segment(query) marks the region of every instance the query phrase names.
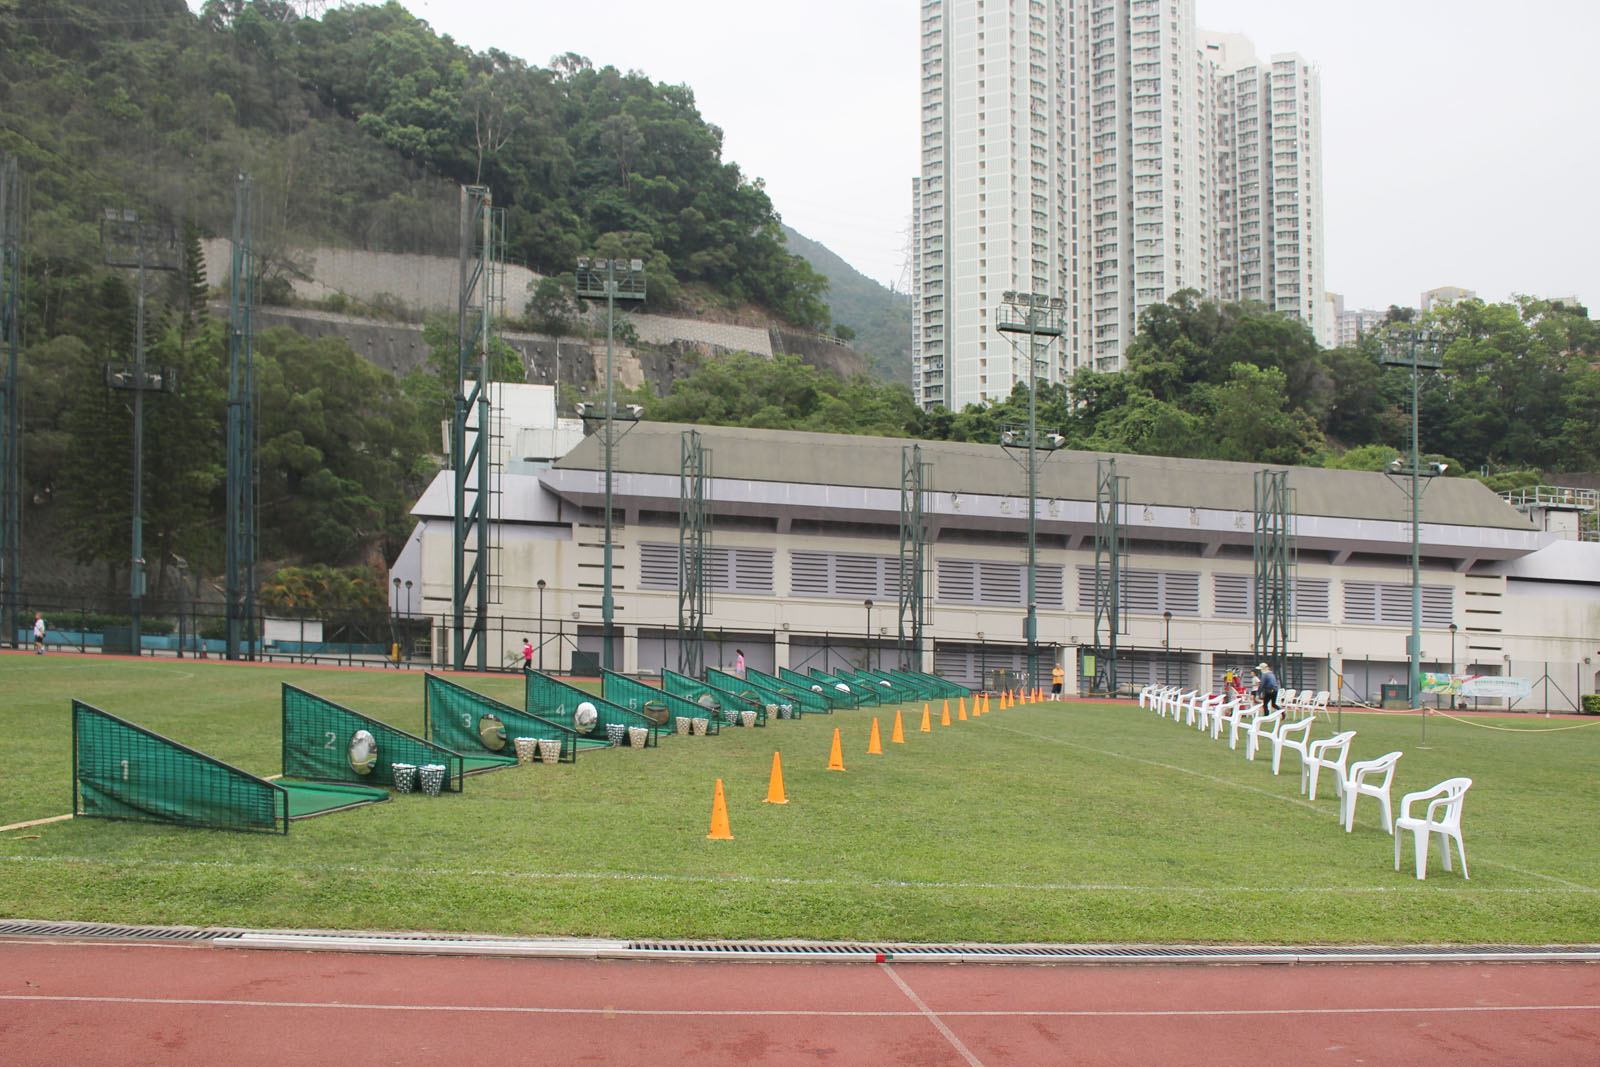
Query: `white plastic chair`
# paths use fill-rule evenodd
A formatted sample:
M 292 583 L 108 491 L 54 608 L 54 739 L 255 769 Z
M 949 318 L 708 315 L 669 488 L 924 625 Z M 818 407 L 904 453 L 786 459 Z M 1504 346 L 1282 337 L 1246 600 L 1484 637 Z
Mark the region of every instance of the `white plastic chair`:
M 1182 725 L 1186 717 L 1191 724 L 1194 717 L 1194 704 L 1202 695 L 1198 689 L 1183 691 L 1176 702 L 1173 715 L 1175 723 Z
M 1393 833 L 1390 792 L 1395 766 L 1403 753 L 1395 750 L 1376 759 L 1351 764 L 1342 786 L 1342 818 L 1347 833 L 1353 830 L 1356 802 L 1360 795 L 1369 795 L 1378 800 L 1382 810 L 1382 824 L 1387 833 Z M 1381 781 L 1368 782 L 1369 776 L 1376 778 L 1381 775 Z
M 1273 746 L 1273 772 L 1275 776 L 1279 773 L 1282 754 L 1284 749 L 1289 749 L 1298 753 L 1301 759 L 1302 775 L 1307 757 L 1307 748 L 1310 742 L 1310 733 L 1316 719 L 1308 717 L 1292 721 L 1284 720 L 1268 737 Z
M 1219 714 L 1224 701 L 1223 695 L 1219 693 L 1210 693 L 1199 701 L 1197 707 L 1197 728 L 1203 732 L 1211 730 L 1213 719 Z
M 1406 794 L 1401 801 L 1401 814 L 1394 822 L 1395 854 L 1395 870 L 1400 870 L 1402 832 L 1409 830 L 1413 834 L 1417 879 L 1425 880 L 1430 834 L 1438 834 L 1444 870 L 1451 871 L 1450 840 L 1454 840 L 1460 858 L 1463 878 L 1469 878 L 1461 834 L 1461 821 L 1464 796 L 1472 784 L 1471 778 L 1457 777 L 1443 782 L 1429 790 Z M 1425 817 L 1411 816 L 1412 803 L 1428 800 Z
M 1298 691 L 1293 689 L 1280 689 L 1277 695 L 1277 706 L 1282 709 L 1290 711 L 1297 707 L 1296 699 Z
M 1156 696 L 1161 692 L 1162 687 L 1154 682 L 1141 688 L 1138 699 L 1139 708 L 1156 708 Z
M 1331 695 L 1330 691 L 1318 691 L 1305 705 L 1308 714 L 1314 717 L 1327 712 L 1329 702 Z
M 1229 745 L 1230 749 L 1237 749 L 1239 729 L 1242 725 L 1248 727 L 1252 722 L 1254 717 L 1259 714 L 1263 706 L 1260 702 L 1247 697 L 1240 700 L 1232 712 L 1224 717 L 1230 726 Z
M 1247 730 L 1246 760 L 1253 760 L 1262 738 L 1275 730 L 1285 717 L 1285 710 L 1280 708 L 1268 714 L 1257 714 L 1250 723 Z
M 1302 766 L 1302 790 L 1311 800 L 1315 800 L 1320 768 L 1331 769 L 1336 797 L 1342 797 L 1349 746 L 1355 735 L 1356 731 L 1345 731 L 1328 738 L 1310 742 Z

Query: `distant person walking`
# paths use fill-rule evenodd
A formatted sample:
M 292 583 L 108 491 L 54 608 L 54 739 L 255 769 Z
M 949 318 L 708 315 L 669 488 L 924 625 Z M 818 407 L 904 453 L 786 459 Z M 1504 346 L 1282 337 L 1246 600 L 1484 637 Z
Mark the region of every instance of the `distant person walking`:
M 1259 674 L 1259 681 L 1255 695 L 1263 702 L 1262 714 L 1270 714 L 1277 710 L 1277 697 L 1279 688 L 1277 679 L 1267 663 L 1263 662 L 1258 664 L 1256 669 Z
M 742 679 L 745 675 L 746 669 L 744 653 L 740 649 L 736 649 L 735 674 Z
M 36 613 L 33 634 L 36 654 L 42 655 L 45 647 L 46 623 L 41 614 Z
M 531 671 L 533 664 L 534 649 L 530 639 L 525 637 L 522 652 L 525 671 Z

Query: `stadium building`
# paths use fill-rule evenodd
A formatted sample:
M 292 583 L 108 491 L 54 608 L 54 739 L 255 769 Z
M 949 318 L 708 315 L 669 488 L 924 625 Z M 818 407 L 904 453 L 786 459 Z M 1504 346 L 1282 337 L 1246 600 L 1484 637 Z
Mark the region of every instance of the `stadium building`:
M 705 500 L 710 591 L 703 604 L 705 665 L 731 666 L 737 648 L 757 670 L 900 662 L 902 496 L 907 451 L 916 443 L 926 472 L 922 501 L 928 528 L 922 638 L 915 665 L 972 685 L 1024 668 L 1027 489 L 1023 468 L 1001 446 L 718 427 L 694 427 L 709 455 Z M 1037 502 L 1037 595 L 1042 675 L 1062 661 L 1072 690 L 1083 654 L 1095 648 L 1096 515 L 1100 462 L 1113 458 L 1122 481 L 1118 681 L 1122 688 L 1156 680 L 1215 687 L 1226 670 L 1252 666 L 1257 464 L 1062 451 L 1043 458 Z M 1434 478 L 1426 483 L 1419 534 L 1423 671 L 1527 677 L 1563 706 L 1596 689 L 1600 649 L 1600 545 L 1561 537 L 1470 478 Z M 1347 699 L 1377 697 L 1382 683 L 1407 680 L 1411 606 L 1411 504 L 1402 485 L 1379 473 L 1294 467 L 1285 478 L 1292 493 L 1286 686 L 1341 690 Z M 527 463 L 510 456 L 498 478 L 493 605 L 483 639 L 493 668 L 515 662 L 527 636 L 551 669 L 591 668 L 601 653 L 604 462 L 599 436 L 589 436 L 559 459 Z M 614 449 L 613 665 L 628 673 L 678 669 L 680 502 L 684 425 L 641 422 Z M 394 571 L 419 587 L 404 612 L 431 617 L 436 663 L 448 662 L 453 570 L 450 474 L 444 473 L 413 508 L 419 525 Z

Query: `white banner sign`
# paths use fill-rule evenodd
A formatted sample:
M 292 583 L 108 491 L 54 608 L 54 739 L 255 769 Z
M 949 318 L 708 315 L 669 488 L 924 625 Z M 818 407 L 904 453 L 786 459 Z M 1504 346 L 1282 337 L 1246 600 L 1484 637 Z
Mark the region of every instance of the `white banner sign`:
M 1461 686 L 1461 696 L 1469 698 L 1501 698 L 1515 700 L 1527 698 L 1531 692 L 1531 682 L 1524 678 L 1488 676 L 1474 676 L 1466 679 Z

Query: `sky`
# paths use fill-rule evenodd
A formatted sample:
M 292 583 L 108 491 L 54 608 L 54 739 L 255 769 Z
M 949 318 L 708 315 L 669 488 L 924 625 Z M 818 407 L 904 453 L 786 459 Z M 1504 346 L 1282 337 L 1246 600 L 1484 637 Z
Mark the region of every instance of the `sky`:
M 1321 75 L 1326 285 L 1352 308 L 1416 305 L 1423 290 L 1450 284 L 1471 289 L 1490 302 L 1513 295 L 1577 296 L 1600 309 L 1600 59 L 1600 3 L 1584 0 L 1344 0 L 1340 4 L 1270 0 L 1195 0 L 1199 27 L 1250 37 L 1260 58 L 1298 51 Z M 414 14 L 476 51 L 496 47 L 540 66 L 565 51 L 693 89 L 702 117 L 724 130 L 724 159 L 737 162 L 745 176 L 761 179 L 784 221 L 882 283 L 907 289 L 911 180 L 918 172 L 918 0 L 811 0 L 804 4 L 717 0 L 565 0 L 401 0 Z

